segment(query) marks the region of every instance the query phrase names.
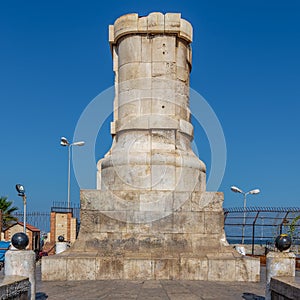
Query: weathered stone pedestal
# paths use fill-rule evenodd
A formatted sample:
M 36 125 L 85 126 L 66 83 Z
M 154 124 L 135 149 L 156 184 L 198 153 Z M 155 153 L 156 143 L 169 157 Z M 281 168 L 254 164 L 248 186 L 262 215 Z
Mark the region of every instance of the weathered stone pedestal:
M 267 254 L 266 261 L 266 295 L 265 299 L 268 300 L 272 300 L 270 286 L 271 278 L 274 277 L 295 277 L 295 259 L 296 257 L 294 253 L 290 252 L 270 252 Z
M 94 280 L 107 279 L 174 279 L 197 280 L 244 281 L 259 281 L 259 263 L 256 259 L 245 257 L 239 254 L 226 244 L 223 228 L 222 193 L 194 192 L 178 210 L 161 219 L 146 223 L 130 223 L 111 218 L 99 211 L 104 209 L 99 203 L 105 204 L 105 199 L 109 199 L 106 204 L 113 203 L 108 192 L 94 191 L 82 191 L 82 225 L 79 238 L 71 249 L 59 255 L 43 258 L 42 270 L 43 280 L 81 280 L 90 279 Z M 134 198 L 138 194 L 131 191 L 123 194 Z M 173 193 L 173 204 L 177 201 L 176 197 L 182 193 Z M 97 210 L 91 202 L 99 204 Z M 131 211 L 118 211 L 125 214 Z M 136 201 L 137 207 L 140 202 Z
M 227 244 L 224 231 L 223 194 L 216 192 L 206 192 L 206 165 L 192 152 L 193 127 L 190 121 L 191 115 L 189 108 L 189 77 L 192 62 L 191 58 L 192 26 L 178 14 L 168 13 L 164 15 L 160 13 L 153 13 L 145 17 L 140 17 L 136 14 L 131 14 L 120 17 L 110 29 L 109 37 L 113 58 L 113 67 L 115 78 L 114 120 L 111 125 L 111 131 L 113 142 L 111 149 L 98 163 L 97 190 L 81 190 L 81 226 L 78 239 L 70 249 L 56 256 L 42 258 L 42 280 L 157 279 L 220 280 L 225 281 L 259 281 L 259 260 L 240 255 Z
M 30 284 L 30 291 L 28 299 L 35 300 L 36 292 L 36 258 L 35 253 L 31 250 L 8 250 L 5 255 L 5 276 L 12 276 L 14 275 L 28 277 Z

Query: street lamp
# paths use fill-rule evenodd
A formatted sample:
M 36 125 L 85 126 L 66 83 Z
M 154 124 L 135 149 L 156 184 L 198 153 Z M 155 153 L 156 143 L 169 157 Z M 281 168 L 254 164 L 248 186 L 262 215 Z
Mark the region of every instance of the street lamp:
M 61 141 L 60 142 L 61 146 L 68 146 L 68 203 L 68 210 L 70 207 L 70 182 L 71 164 L 71 146 L 82 146 L 86 143 L 83 141 L 76 142 L 70 143 L 65 137 L 61 137 Z
M 26 235 L 26 197 L 25 190 L 24 186 L 20 184 L 16 184 L 16 189 L 18 193 L 18 196 L 22 197 L 23 201 L 24 208 L 23 211 L 24 211 L 23 224 L 24 226 L 23 231 Z
M 233 186 L 232 185 L 231 190 L 236 193 L 240 193 L 244 195 L 244 210 L 243 219 L 242 236 L 242 244 L 244 244 L 244 236 L 246 220 L 246 198 L 248 194 L 252 194 L 254 195 L 260 193 L 260 190 L 258 189 L 254 189 L 245 193 L 242 190 L 235 186 Z

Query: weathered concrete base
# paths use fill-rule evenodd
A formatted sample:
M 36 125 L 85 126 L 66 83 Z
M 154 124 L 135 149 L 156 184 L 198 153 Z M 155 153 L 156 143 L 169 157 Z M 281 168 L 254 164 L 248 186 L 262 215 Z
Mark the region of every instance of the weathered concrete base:
M 210 192 L 178 193 L 173 192 L 168 201 L 167 209 L 180 199 L 184 202 L 176 211 L 164 212 L 166 216 L 150 222 L 142 223 L 132 223 L 116 219 L 118 215 L 138 218 L 141 213 L 137 204 L 139 200 L 137 191 L 123 192 L 125 200 L 131 197 L 130 205 L 124 207 L 122 211 L 113 211 L 116 218 L 108 217 L 105 210 L 109 208 L 115 200 L 107 193 L 99 191 L 81 191 L 81 226 L 79 238 L 70 249 L 58 255 L 42 258 L 42 280 L 92 280 L 115 279 L 171 279 L 225 281 L 260 281 L 260 259 L 242 256 L 227 244 L 224 232 L 223 209 L 222 211 L 223 194 Z M 183 200 L 183 194 L 187 199 Z
M 229 253 L 220 255 L 214 254 L 198 257 L 191 253 L 185 253 L 178 257 L 166 257 L 168 256 L 155 257 L 145 253 L 141 254 L 132 253 L 132 258 L 128 255 L 124 256 L 102 257 L 98 254 L 86 253 L 66 253 L 45 258 L 43 258 L 42 269 L 42 280 L 97 280 L 116 279 L 137 280 L 141 279 L 146 280 L 197 280 L 220 281 L 259 281 L 259 262 L 255 259 L 247 257 L 243 257 Z
M 30 289 L 30 283 L 28 277 L 20 276 L 6 276 L 2 278 L 0 276 L 0 299 L 3 300 L 28 300 L 29 293 Z
M 295 254 L 291 252 L 270 252 L 267 254 L 266 261 L 266 296 L 266 300 L 270 300 L 272 299 L 271 294 L 270 284 L 272 277 L 283 277 L 290 276 L 295 277 Z
M 31 286 L 30 289 L 29 298 L 27 299 L 35 300 L 36 288 L 36 258 L 35 253 L 31 250 L 8 250 L 5 255 L 5 276 L 15 275 L 28 277 Z
M 292 276 L 293 277 L 275 277 L 271 278 L 270 286 L 271 294 L 271 299 L 274 300 L 285 300 L 296 299 L 300 299 L 300 278 Z

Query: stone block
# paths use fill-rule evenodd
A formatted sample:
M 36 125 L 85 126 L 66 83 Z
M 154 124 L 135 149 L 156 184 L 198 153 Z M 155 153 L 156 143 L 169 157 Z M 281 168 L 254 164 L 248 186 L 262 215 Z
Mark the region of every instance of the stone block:
M 151 165 L 151 188 L 157 190 L 174 190 L 175 186 L 175 170 L 176 170 L 175 166 L 167 165 Z
M 124 81 L 128 81 L 138 79 L 139 81 L 137 82 L 140 82 L 141 78 L 151 78 L 151 63 L 147 63 L 131 62 L 133 63 L 128 63 L 122 66 L 120 66 L 119 71 L 119 83 L 123 83 Z
M 114 43 L 115 38 L 114 35 L 114 27 L 113 25 L 109 25 L 109 42 L 110 44 Z
M 190 212 L 191 210 L 191 201 L 190 201 L 192 193 L 187 191 L 188 192 L 179 192 L 177 189 L 177 185 L 173 194 L 173 212 L 175 211 L 179 212 L 182 211 L 186 211 Z
M 107 201 L 107 193 L 102 193 L 98 191 L 100 190 L 81 190 L 80 193 L 81 205 L 81 209 L 98 210 L 113 210 L 114 206 L 112 202 Z
M 96 278 L 96 263 L 95 258 L 94 256 L 90 257 L 86 254 L 82 257 L 70 258 L 67 261 L 67 280 L 95 280 Z
M 236 266 L 235 277 L 236 281 L 240 281 L 244 282 L 246 281 L 259 282 L 260 278 L 260 262 L 250 257 L 244 258 L 246 257 L 241 257 L 240 259 L 236 259 Z
M 191 43 L 193 40 L 193 32 L 191 24 L 187 21 L 183 19 L 181 19 L 180 29 L 179 36 L 179 37 L 184 39 L 188 42 Z
M 137 280 L 141 279 L 146 280 L 153 279 L 154 267 L 154 266 L 151 260 L 144 259 L 131 259 L 125 258 L 124 261 L 124 279 L 131 280 Z
M 204 225 L 202 224 L 198 224 L 198 228 L 197 233 L 192 233 L 188 235 L 188 239 L 192 240 L 191 241 L 191 245 L 192 249 L 195 254 L 200 255 L 207 252 L 209 253 L 212 252 L 220 252 L 220 248 L 221 244 L 220 239 L 221 233 L 216 234 L 212 234 L 208 236 L 205 234 Z
M 151 63 L 152 61 L 152 39 L 148 36 L 142 36 L 141 43 L 142 43 L 141 52 L 141 56 L 142 62 Z
M 116 43 L 119 38 L 127 34 L 129 34 L 134 33 L 138 31 L 138 14 L 128 14 L 120 17 L 115 21 L 114 26 L 114 42 Z
M 164 146 L 163 149 L 156 148 L 151 150 L 151 163 L 155 165 L 169 165 L 176 166 L 176 157 L 177 153 L 175 149 L 175 148 L 168 144 Z
M 164 211 L 172 213 L 173 203 L 173 193 L 169 191 L 145 191 L 140 193 L 140 210 L 143 211 Z
M 107 215 L 108 211 L 107 213 L 98 213 L 97 218 L 98 216 L 97 222 L 99 223 L 100 227 L 100 232 L 105 233 L 109 232 L 113 232 L 117 233 L 122 231 L 124 229 L 125 231 L 126 226 L 126 222 L 122 221 L 116 216 L 114 217 L 116 218 L 112 218 Z M 116 214 L 120 214 L 121 216 L 122 211 L 114 211 Z
M 181 258 L 180 263 L 181 274 L 180 275 L 181 279 L 186 280 L 207 280 L 208 278 L 208 260 L 205 258 L 200 259 L 191 257 L 192 258 Z
M 96 259 L 96 268 L 95 266 L 96 274 L 96 280 L 102 280 L 115 278 L 113 279 L 122 279 L 124 275 L 124 264 L 123 257 L 101 257 L 97 256 Z
M 272 295 L 272 299 L 276 300 L 287 299 L 300 299 L 300 282 L 299 277 L 290 276 L 284 277 L 276 276 L 271 278 L 270 287 L 271 293 Z
M 179 212 L 174 212 L 174 217 L 173 226 L 174 232 L 179 233 L 199 233 L 199 226 L 204 223 L 204 214 L 201 212 L 196 212 L 183 211 Z
M 139 115 L 140 110 L 140 106 L 138 101 L 134 102 L 130 102 L 124 105 L 121 106 L 119 110 L 119 117 L 123 119 L 123 123 L 125 120 L 125 119 L 130 120 L 132 123 L 132 117 L 134 118 Z M 121 101 L 124 101 L 122 100 L 124 99 L 120 98 Z
M 130 167 L 126 165 L 117 165 L 117 166 L 106 169 L 102 171 L 103 177 L 102 182 L 102 189 L 106 190 L 108 188 L 113 191 L 116 190 L 123 190 L 125 191 L 139 189 L 150 189 L 152 185 L 151 169 L 149 165 L 134 165 Z
M 142 60 L 142 56 L 141 52 L 142 46 L 142 40 L 141 36 L 135 35 L 130 38 L 124 39 L 119 43 L 119 52 L 118 50 L 119 56 L 119 65 L 120 67 L 124 65 L 125 64 L 135 62 L 141 62 Z
M 187 252 L 191 252 L 192 246 L 191 247 L 191 242 L 184 233 L 177 233 L 171 232 L 169 233 L 165 233 L 165 247 L 164 252 L 168 255 L 172 255 L 179 258 L 181 253 Z
M 189 47 L 188 47 L 187 51 L 188 49 L 187 57 L 187 61 L 189 64 L 189 69 L 191 69 L 192 63 L 192 49 L 193 48 Z
M 266 269 L 267 285 L 271 284 L 270 283 L 271 278 L 275 276 L 295 276 L 295 254 L 291 252 L 274 252 L 272 251 L 267 254 L 266 259 Z
M 148 34 L 163 33 L 164 31 L 164 15 L 161 13 L 157 12 L 153 12 L 148 15 Z
M 192 194 L 191 203 L 191 207 L 192 211 L 216 211 L 223 212 L 223 206 L 224 194 L 220 192 L 203 192 L 201 193 L 195 192 Z
M 176 73 L 176 79 L 181 80 L 179 81 L 185 82 L 185 83 L 189 81 L 189 70 L 184 67 L 177 66 Z
M 41 266 L 42 280 L 45 281 L 53 280 L 64 281 L 68 279 L 67 274 L 67 263 L 68 263 L 67 259 L 61 259 L 57 256 L 51 256 L 47 257 L 43 257 Z
M 148 97 L 152 96 L 151 95 L 152 79 L 151 77 L 147 78 L 143 77 L 144 78 L 136 78 L 132 80 L 120 81 L 120 83 L 118 79 L 118 83 L 117 92 L 119 93 L 127 91 L 135 90 L 137 91 L 138 90 L 141 98 Z M 120 105 L 118 102 L 118 106 Z
M 176 170 L 176 186 L 175 190 L 179 192 L 199 191 L 200 189 L 199 178 L 199 174 L 200 174 L 199 170 L 190 168 L 182 167 L 177 167 Z
M 163 89 L 165 88 L 175 90 L 176 81 L 176 65 L 174 62 L 156 61 L 157 62 L 152 62 L 152 72 L 151 74 L 153 79 L 152 80 L 152 87 L 150 88 Z
M 148 29 L 148 18 L 147 16 L 145 17 L 139 17 L 138 22 L 138 32 L 142 33 L 146 33 Z
M 204 214 L 205 233 L 208 234 L 216 234 L 222 232 L 224 229 L 224 216 L 223 212 L 213 212 L 205 211 Z
M 165 16 L 165 33 L 178 33 L 180 30 L 180 26 L 181 14 L 179 13 L 166 13 Z
M 176 65 L 190 71 L 190 68 L 189 68 L 187 59 L 188 55 L 188 49 L 185 41 L 183 41 L 179 39 L 177 39 L 176 56 Z
M 184 133 L 190 136 L 193 136 L 193 125 L 190 123 L 182 119 L 180 119 L 179 124 L 180 128 L 180 132 Z
M 169 117 L 175 116 L 175 105 L 173 99 L 174 101 L 174 92 L 170 90 L 156 89 L 152 91 L 152 97 L 151 112 L 153 115 L 162 116 L 171 116 Z M 161 94 L 168 95 L 169 95 L 170 99 L 170 101 L 164 99 L 169 99 L 167 98 L 160 98 L 157 96 Z M 155 130 L 159 128 L 157 124 L 155 128 Z M 171 129 L 173 127 L 168 127 L 165 128 Z M 176 123 L 176 127 L 178 126 Z
M 158 114 L 152 114 L 152 115 L 147 117 L 149 126 L 148 129 L 169 129 L 167 130 L 173 129 L 177 129 L 179 125 L 177 120 L 173 119 L 172 117 L 160 114 L 156 113 Z M 153 104 L 153 99 L 152 102 Z
M 152 102 L 151 95 L 148 97 L 145 96 L 147 95 L 142 95 L 141 102 L 142 100 L 142 105 L 140 107 L 140 114 L 143 118 L 146 114 L 147 116 L 151 114 L 152 108 Z
M 180 266 L 178 262 L 178 259 L 166 258 L 162 258 L 160 259 L 155 259 L 153 260 L 154 268 L 154 279 L 158 279 L 171 280 L 179 279 L 179 275 L 178 277 Z
M 175 52 L 176 46 L 176 38 L 175 36 L 171 36 L 163 35 L 164 36 L 156 35 L 152 40 L 152 62 L 175 62 L 176 60 Z
M 174 154 L 175 156 L 175 130 L 157 130 L 153 129 L 151 132 L 151 142 L 152 158 L 155 162 L 156 164 L 161 161 L 161 164 L 170 164 L 175 165 L 176 160 L 175 159 Z
M 30 283 L 28 277 L 21 276 L 15 275 L 11 275 L 9 276 L 5 276 L 1 279 L 0 286 L 0 290 L 1 300 L 25 300 L 29 299 L 30 289 Z
M 208 262 L 208 273 L 207 280 L 212 281 L 236 281 L 236 267 L 235 265 L 236 263 L 234 259 L 228 259 L 222 258 L 224 259 L 209 259 Z
M 166 214 L 166 216 L 165 217 L 155 221 L 153 221 L 151 226 L 151 230 L 150 232 L 155 235 L 156 233 L 160 232 L 165 234 L 166 233 L 173 233 L 174 231 L 173 226 L 174 228 L 174 218 L 173 214 Z M 162 230 L 161 232 L 161 228 L 164 228 L 163 232 Z

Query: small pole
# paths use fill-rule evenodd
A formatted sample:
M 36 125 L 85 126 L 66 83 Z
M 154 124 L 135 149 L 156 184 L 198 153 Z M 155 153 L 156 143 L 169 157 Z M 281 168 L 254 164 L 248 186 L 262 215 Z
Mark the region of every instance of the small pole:
M 68 197 L 67 201 L 68 209 L 70 208 L 70 180 L 71 164 L 71 144 L 69 144 L 68 147 Z
M 1 237 L 3 226 L 3 213 L 1 209 L 0 212 L 0 240 L 1 242 Z
M 23 231 L 26 235 L 26 196 L 25 194 L 21 197 L 23 198 L 24 210 L 24 218 L 23 216 L 24 221 L 23 219 L 24 223 L 23 221 L 24 225 L 23 223 L 24 227 Z
M 242 234 L 242 244 L 244 244 L 245 227 L 246 223 L 246 199 L 247 193 L 243 193 L 244 195 L 244 210 L 243 219 Z

